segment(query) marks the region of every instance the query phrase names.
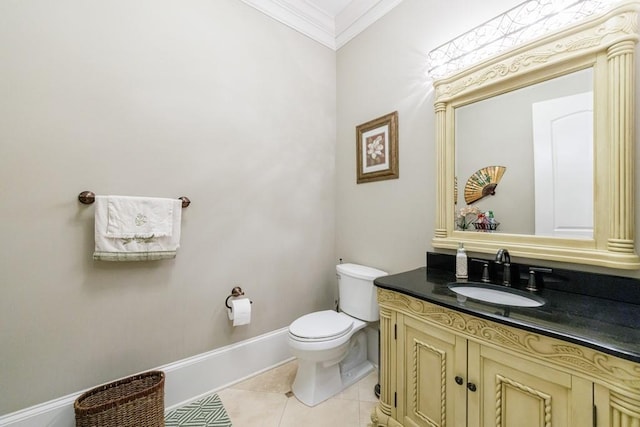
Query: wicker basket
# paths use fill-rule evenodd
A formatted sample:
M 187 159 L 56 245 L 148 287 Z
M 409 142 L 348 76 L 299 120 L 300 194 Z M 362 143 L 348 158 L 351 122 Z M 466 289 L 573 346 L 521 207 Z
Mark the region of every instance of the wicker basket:
M 163 371 L 150 371 L 101 386 L 84 393 L 76 399 L 74 405 L 76 420 L 76 427 L 164 427 L 164 385 L 165 379 Z

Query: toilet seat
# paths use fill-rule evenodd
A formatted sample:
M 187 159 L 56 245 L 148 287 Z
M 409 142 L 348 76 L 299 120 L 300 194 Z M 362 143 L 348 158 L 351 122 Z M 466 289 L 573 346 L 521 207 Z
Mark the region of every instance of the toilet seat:
M 309 342 L 327 341 L 336 339 L 344 336 L 348 334 L 352 331 L 354 324 L 354 319 L 344 313 L 340 313 L 332 310 L 325 310 L 312 313 L 303 316 L 294 321 L 289 328 L 290 337 L 298 341 Z

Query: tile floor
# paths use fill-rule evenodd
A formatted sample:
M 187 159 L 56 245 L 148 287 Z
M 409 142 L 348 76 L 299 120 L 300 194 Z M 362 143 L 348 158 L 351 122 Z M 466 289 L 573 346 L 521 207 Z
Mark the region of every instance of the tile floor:
M 290 398 L 286 394 L 290 391 L 297 367 L 296 361 L 292 361 L 220 391 L 218 393 L 231 419 L 233 427 L 327 427 L 366 427 L 370 425 L 370 415 L 377 402 L 374 390 L 378 375 L 376 370 L 366 377 L 334 397 L 312 408 L 300 403 L 292 394 Z

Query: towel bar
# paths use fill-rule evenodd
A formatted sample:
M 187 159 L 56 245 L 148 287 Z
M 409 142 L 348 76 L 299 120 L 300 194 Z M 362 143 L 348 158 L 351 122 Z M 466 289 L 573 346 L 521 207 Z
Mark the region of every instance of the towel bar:
M 84 191 L 79 194 L 78 199 L 81 203 L 86 204 L 91 204 L 95 202 L 95 193 L 91 191 Z M 189 206 L 191 202 L 190 201 L 188 197 L 184 196 L 177 198 L 182 201 L 182 208 L 185 208 Z

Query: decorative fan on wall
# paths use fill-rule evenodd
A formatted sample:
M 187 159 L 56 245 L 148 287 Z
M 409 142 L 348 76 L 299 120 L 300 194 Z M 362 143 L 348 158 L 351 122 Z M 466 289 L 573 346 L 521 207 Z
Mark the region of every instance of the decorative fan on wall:
M 487 166 L 477 171 L 467 180 L 464 191 L 464 195 L 466 203 L 469 204 L 473 203 L 489 195 L 494 195 L 496 187 L 506 170 L 506 167 L 502 166 Z

